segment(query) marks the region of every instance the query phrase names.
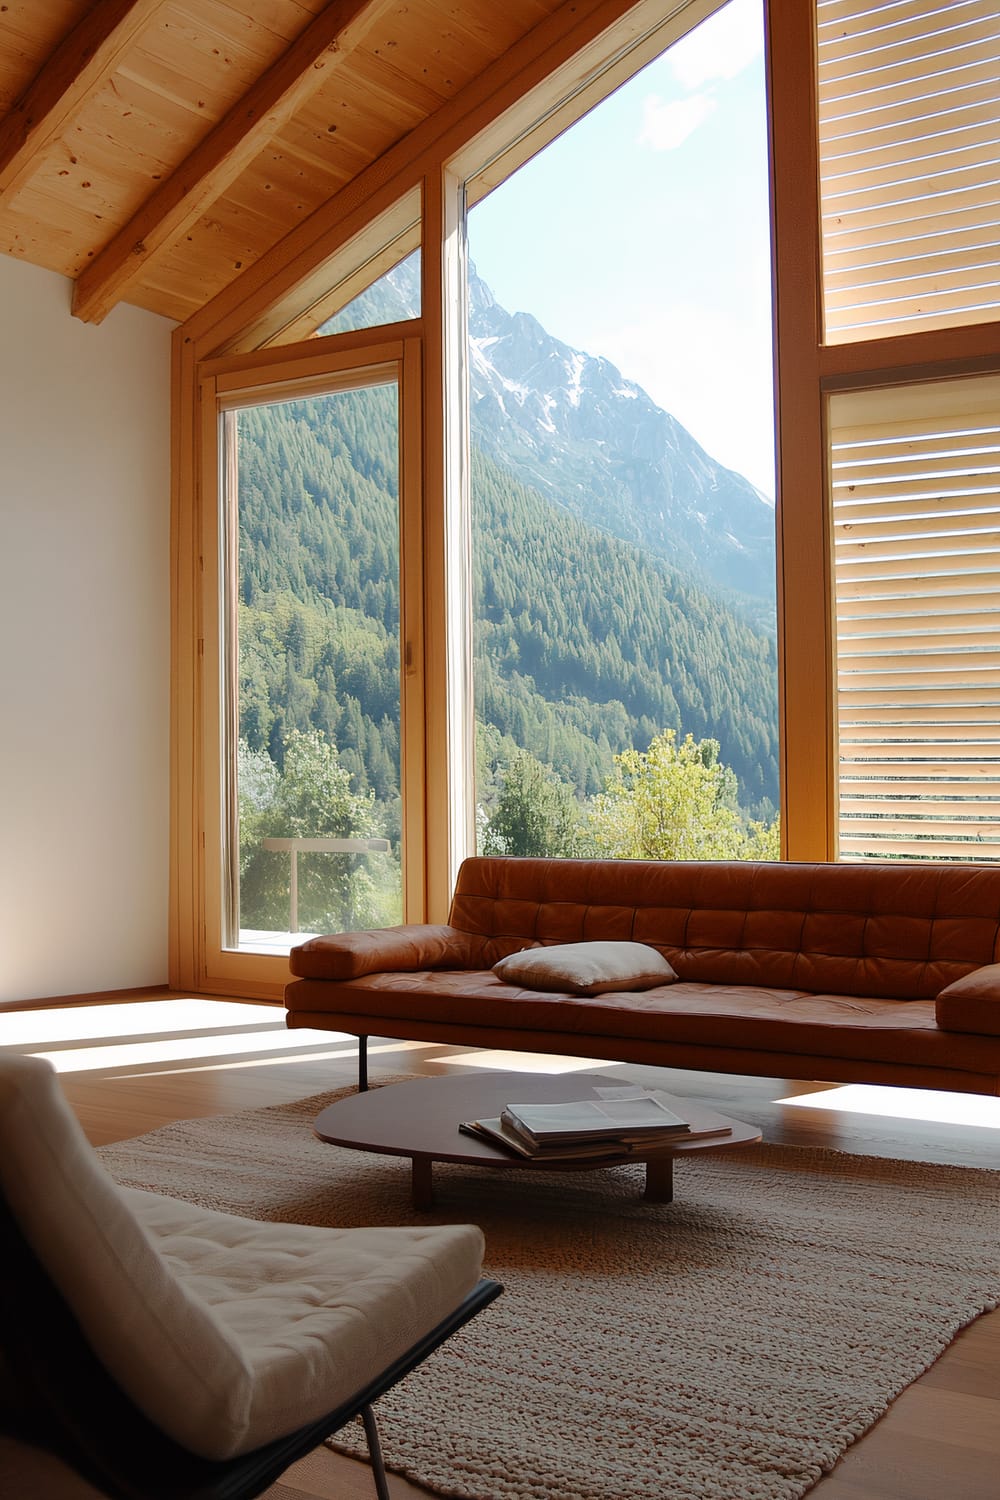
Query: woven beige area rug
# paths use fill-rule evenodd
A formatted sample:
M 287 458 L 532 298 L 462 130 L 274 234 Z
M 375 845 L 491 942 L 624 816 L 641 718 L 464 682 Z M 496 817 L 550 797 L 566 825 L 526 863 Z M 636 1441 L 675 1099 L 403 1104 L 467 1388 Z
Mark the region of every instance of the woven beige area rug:
M 180 1123 L 100 1151 L 117 1179 L 251 1217 L 337 1225 L 475 1221 L 486 1231 L 488 1272 L 504 1282 L 506 1293 L 378 1404 L 387 1466 L 442 1494 L 474 1500 L 798 1500 L 941 1352 L 961 1328 L 1000 1300 L 1000 1173 L 918 1164 L 792 1147 L 759 1147 L 715 1155 L 701 1153 L 675 1163 L 675 1203 L 659 1206 L 640 1201 L 641 1167 L 563 1176 L 435 1166 L 436 1209 L 422 1216 L 410 1208 L 408 1160 L 356 1153 L 315 1141 L 309 1126 L 334 1093 L 281 1106 Z M 362 1453 L 352 1427 L 335 1444 Z

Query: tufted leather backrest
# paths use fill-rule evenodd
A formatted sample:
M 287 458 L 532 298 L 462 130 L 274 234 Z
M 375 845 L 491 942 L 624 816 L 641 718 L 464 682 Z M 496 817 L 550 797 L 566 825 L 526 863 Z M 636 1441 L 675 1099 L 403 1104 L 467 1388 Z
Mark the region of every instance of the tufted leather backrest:
M 483 939 L 482 961 L 486 966 L 523 947 L 604 939 L 637 940 L 659 949 L 683 980 L 748 985 L 874 997 L 931 998 L 945 985 L 982 965 L 1000 961 L 1000 867 L 895 862 L 852 864 L 575 860 L 469 858 L 460 869 L 450 914 L 450 925 Z

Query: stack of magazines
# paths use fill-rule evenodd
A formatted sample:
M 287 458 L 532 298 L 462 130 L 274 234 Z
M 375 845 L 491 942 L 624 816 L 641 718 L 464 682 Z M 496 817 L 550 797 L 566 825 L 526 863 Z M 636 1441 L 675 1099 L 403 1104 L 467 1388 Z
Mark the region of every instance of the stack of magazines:
M 719 1116 L 696 1122 L 677 1114 L 663 1094 L 653 1090 L 626 1086 L 596 1089 L 592 1098 L 564 1102 L 508 1103 L 497 1118 L 463 1122 L 459 1127 L 464 1133 L 501 1145 L 524 1157 L 553 1160 L 649 1153 L 653 1149 L 683 1140 L 730 1133 L 732 1127 Z

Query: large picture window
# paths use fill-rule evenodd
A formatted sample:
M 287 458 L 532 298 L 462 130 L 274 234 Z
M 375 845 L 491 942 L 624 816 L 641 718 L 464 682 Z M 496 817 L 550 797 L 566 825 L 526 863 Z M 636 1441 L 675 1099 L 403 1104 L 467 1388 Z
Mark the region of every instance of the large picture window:
M 477 836 L 480 853 L 525 855 L 672 858 L 779 857 L 774 471 L 771 345 L 769 195 L 761 0 L 733 0 L 687 33 L 471 209 L 467 219 Z

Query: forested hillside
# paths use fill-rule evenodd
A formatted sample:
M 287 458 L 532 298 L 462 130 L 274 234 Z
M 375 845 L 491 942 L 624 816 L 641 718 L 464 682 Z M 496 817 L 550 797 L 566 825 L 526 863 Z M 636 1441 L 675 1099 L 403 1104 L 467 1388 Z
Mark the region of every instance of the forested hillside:
M 644 749 L 661 728 L 719 739 L 722 759 L 736 772 L 743 807 L 757 811 L 763 799 L 776 802 L 777 747 L 773 731 L 775 667 L 774 640 L 664 562 L 553 507 L 478 452 L 474 457 L 477 715 L 551 766 L 583 796 L 599 791 L 609 771 L 611 754 L 633 746 Z
M 600 790 L 615 751 L 646 745 L 664 727 L 719 739 L 722 758 L 736 773 L 746 809 L 775 798 L 774 641 L 664 563 L 552 506 L 478 452 L 474 458 L 475 523 L 475 669 L 478 717 L 550 765 L 584 797 Z M 366 424 L 357 423 L 358 406 L 309 399 L 240 414 L 241 735 L 280 766 L 287 731 L 317 727 L 335 744 L 358 792 L 373 790 L 378 801 L 391 804 L 398 790 L 398 559 L 396 549 L 397 486 L 392 439 L 392 390 L 365 392 Z
M 373 790 L 378 801 L 389 804 L 398 794 L 399 738 L 399 618 L 398 493 L 394 387 L 365 390 L 362 400 L 318 399 L 250 409 L 239 416 L 240 576 L 240 734 L 252 750 L 265 751 L 280 770 L 288 731 L 316 728 L 336 747 L 358 793 Z

